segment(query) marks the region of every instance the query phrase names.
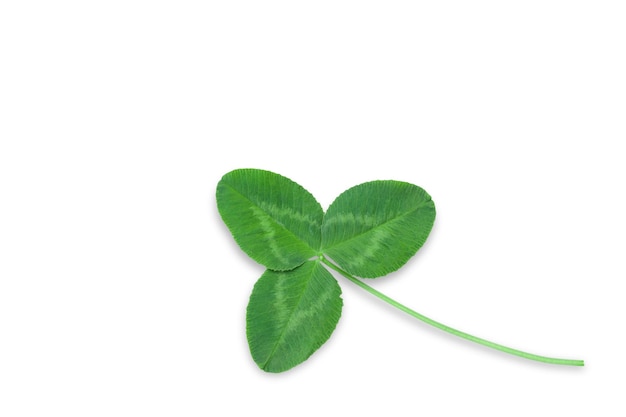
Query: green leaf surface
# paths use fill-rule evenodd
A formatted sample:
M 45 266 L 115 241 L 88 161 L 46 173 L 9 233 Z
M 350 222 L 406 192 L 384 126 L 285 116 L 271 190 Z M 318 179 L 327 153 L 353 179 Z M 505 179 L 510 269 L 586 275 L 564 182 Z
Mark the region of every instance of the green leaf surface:
M 239 169 L 225 174 L 218 184 L 216 196 L 219 213 L 238 244 L 251 258 L 270 269 L 277 270 L 288 270 L 296 267 L 312 257 L 317 255 L 321 239 L 321 224 L 323 216 L 323 209 L 313 196 L 301 186 L 286 177 L 267 171 L 255 169 Z
M 407 262 L 426 241 L 435 220 L 435 206 L 429 195 L 420 187 L 400 181 L 373 181 L 353 187 L 341 194 L 331 205 L 326 214 L 312 195 L 298 184 L 275 173 L 254 169 L 239 169 L 226 174 L 217 185 L 217 209 L 240 247 L 254 259 L 268 268 L 254 286 L 247 309 L 246 326 L 249 346 L 253 358 L 260 368 L 268 372 L 283 372 L 303 362 L 328 340 L 339 320 L 342 308 L 341 290 L 335 279 L 322 264 L 332 269 L 366 291 L 409 315 L 441 330 L 473 342 L 510 354 L 545 363 L 584 367 L 584 360 L 552 358 L 533 354 L 501 345 L 458 330 L 429 318 L 381 293 L 353 275 L 368 278 L 383 276 L 398 269 Z
M 341 291 L 336 279 L 317 260 L 307 262 L 292 271 L 277 271 L 267 270 L 256 283 L 251 294 L 247 310 L 247 337 L 252 357 L 259 367 L 268 372 L 280 372 L 288 370 L 304 361 L 326 342 L 334 330 L 340 317 L 342 308 Z
M 435 218 L 435 206 L 429 195 L 421 187 L 405 182 L 388 180 L 367 182 L 351 188 L 343 193 L 332 203 L 324 217 L 322 225 L 322 252 L 332 259 L 346 271 L 354 275 L 366 278 L 372 278 L 385 275 L 398 269 L 408 261 L 425 242 L 432 228 Z

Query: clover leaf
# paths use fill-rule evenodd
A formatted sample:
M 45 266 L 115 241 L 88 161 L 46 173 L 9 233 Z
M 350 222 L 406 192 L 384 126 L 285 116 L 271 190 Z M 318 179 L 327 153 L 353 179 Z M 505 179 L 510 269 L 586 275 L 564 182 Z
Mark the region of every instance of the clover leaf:
M 380 277 L 398 269 L 406 263 L 424 243 L 432 228 L 435 218 L 435 206 L 429 195 L 421 188 L 412 184 L 398 181 L 373 181 L 353 187 L 341 194 L 329 207 L 322 221 L 322 243 L 321 252 L 330 257 L 346 271 L 354 275 L 365 278 Z
M 311 194 L 298 184 L 280 175 L 265 171 L 248 169 L 234 170 L 223 177 L 217 188 L 218 209 L 223 219 L 241 248 L 254 260 L 272 270 L 291 270 L 317 254 L 320 246 L 323 209 Z
M 304 361 L 330 337 L 336 326 L 341 314 L 342 307 L 341 290 L 336 280 L 319 261 L 308 261 L 291 271 L 273 271 L 268 269 L 255 284 L 247 309 L 247 335 L 252 356 L 256 363 L 264 370 L 274 372 L 284 371 Z
M 405 182 L 391 180 L 367 182 L 351 188 L 339 195 L 325 213 L 312 194 L 293 181 L 273 172 L 256 169 L 239 169 L 227 173 L 218 183 L 216 196 L 219 213 L 241 249 L 267 269 L 254 286 L 248 305 L 246 317 L 246 333 L 252 357 L 259 367 L 268 372 L 283 372 L 303 362 L 328 340 L 338 323 L 343 305 L 339 284 L 326 267 L 330 268 L 373 295 L 414 317 L 442 330 L 474 342 L 511 354 L 538 361 L 554 364 L 584 366 L 584 361 L 544 357 L 513 349 L 465 333 L 435 321 L 403 305 L 379 292 L 358 278 L 377 278 L 399 269 L 422 247 L 432 229 L 435 218 L 435 206 L 427 192 L 418 186 Z

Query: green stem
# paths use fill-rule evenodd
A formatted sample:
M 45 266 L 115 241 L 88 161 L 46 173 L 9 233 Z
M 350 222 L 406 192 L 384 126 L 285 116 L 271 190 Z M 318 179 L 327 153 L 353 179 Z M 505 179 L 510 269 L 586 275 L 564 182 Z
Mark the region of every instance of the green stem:
M 466 333 L 455 329 L 438 322 L 427 317 L 403 305 L 383 294 L 351 275 L 323 257 L 320 258 L 322 262 L 345 277 L 352 282 L 365 290 L 375 296 L 404 312 L 426 323 L 446 332 L 482 345 L 504 352 L 514 355 L 533 360 L 553 364 L 575 366 L 584 366 L 584 360 L 579 360 L 563 359 L 546 357 L 533 354 L 510 348 Z

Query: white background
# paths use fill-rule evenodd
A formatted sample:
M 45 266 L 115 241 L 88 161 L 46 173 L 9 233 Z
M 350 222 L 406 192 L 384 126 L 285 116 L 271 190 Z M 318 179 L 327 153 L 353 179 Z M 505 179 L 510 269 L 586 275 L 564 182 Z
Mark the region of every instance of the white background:
M 625 250 L 624 143 L 626 136 L 626 8 L 622 1 L 357 1 L 122 1 L 98 2 L 3 1 L 0 7 L 0 416 L 137 416 L 348 415 L 625 416 L 624 257 Z M 312 192 L 325 209 L 341 191 L 372 179 L 397 179 L 421 185 L 433 196 L 439 215 L 427 244 L 402 270 L 369 283 L 392 297 L 441 322 L 506 345 L 543 355 L 586 360 L 585 369 L 550 366 L 506 355 L 441 333 L 393 309 L 341 278 L 344 313 L 332 338 L 305 363 L 283 374 L 265 374 L 251 361 L 245 337 L 245 309 L 252 286 L 264 270 L 239 250 L 216 212 L 214 188 L 224 173 L 240 167 L 264 168 L 288 176 Z

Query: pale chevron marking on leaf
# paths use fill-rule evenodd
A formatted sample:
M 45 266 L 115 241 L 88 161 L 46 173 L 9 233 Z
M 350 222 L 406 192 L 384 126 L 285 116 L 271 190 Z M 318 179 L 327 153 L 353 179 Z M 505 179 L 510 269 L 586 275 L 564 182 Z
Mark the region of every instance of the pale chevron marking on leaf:
M 355 225 L 364 224 L 369 227 L 369 229 L 363 230 L 354 235 L 353 235 L 346 239 L 334 243 L 330 246 L 322 248 L 322 251 L 332 249 L 350 242 L 351 240 L 359 238 L 372 232 L 377 231 L 381 228 L 386 231 L 385 227 L 389 226 L 398 221 L 402 221 L 406 216 L 428 205 L 425 203 L 421 205 L 405 212 L 401 213 L 394 217 L 377 224 L 375 221 L 371 221 L 368 225 L 366 221 L 357 220 L 357 217 L 372 219 L 376 220 L 376 216 L 356 216 L 349 213 L 342 215 L 335 215 L 336 219 L 346 217 L 348 218 L 352 217 L 353 219 L 352 223 Z M 327 222 L 326 225 L 334 223 L 335 219 L 331 219 L 332 221 Z M 345 227 L 346 223 L 342 223 L 341 226 Z
M 331 302 L 337 300 L 341 292 L 336 281 L 317 260 L 311 268 L 306 277 L 301 278 L 306 282 L 298 284 L 303 284 L 297 301 L 289 311 L 289 317 L 285 322 L 280 335 L 275 342 L 273 349 L 263 365 L 263 368 L 274 359 L 276 353 L 285 348 L 284 342 L 292 336 L 302 332 L 302 330 L 310 326 L 310 322 L 315 322 L 319 317 L 321 310 L 327 309 Z M 313 348 L 314 350 L 321 346 L 321 343 Z M 318 290 L 313 294 L 310 292 L 314 290 Z M 277 286 L 282 289 L 282 285 Z M 341 305 L 341 299 L 339 299 Z
M 280 226 L 286 232 L 290 234 L 293 238 L 302 243 L 313 250 L 318 250 L 315 248 L 311 248 L 309 244 L 301 239 L 297 236 L 296 236 L 294 232 L 289 229 L 283 224 L 272 217 L 267 213 L 263 207 L 261 207 L 262 203 L 255 201 L 251 199 L 247 196 L 243 194 L 237 189 L 227 183 L 224 185 L 228 187 L 233 191 L 241 197 L 251 203 L 251 208 L 255 208 L 259 209 L 259 212 L 264 214 L 266 218 L 269 218 L 274 223 Z
M 239 195 L 251 203 L 256 207 L 262 210 L 265 215 L 277 213 L 280 215 L 288 214 L 293 220 L 304 220 L 311 225 L 318 226 L 318 224 L 315 220 L 308 216 L 303 214 L 298 217 L 298 213 L 288 208 L 281 208 L 274 204 L 270 204 L 260 201 L 256 201 L 241 193 L 240 191 L 229 184 L 225 184 Z M 292 234 L 296 238 L 300 240 L 295 234 L 282 223 L 272 216 L 268 216 L 273 221 Z
M 324 268 L 322 267 L 316 265 L 312 271 L 311 276 L 307 281 L 306 287 L 304 288 L 302 297 L 304 297 L 312 281 L 320 281 L 319 287 L 324 289 L 322 292 L 317 292 L 316 303 L 311 303 L 303 309 L 300 302 L 298 304 L 295 308 L 289 320 L 286 336 L 288 335 L 287 333 L 292 332 L 299 327 L 301 323 L 310 322 L 310 318 L 314 317 L 318 313 L 320 305 L 326 305 L 326 301 L 330 300 L 336 296 L 333 292 L 334 287 L 320 283 L 327 279 L 316 274 L 321 272 L 314 270 L 317 268 Z M 322 269 L 322 273 L 326 273 L 326 269 Z
M 268 241 L 269 249 L 272 253 L 274 257 L 282 262 L 287 262 L 288 258 L 283 255 L 281 250 L 275 238 L 276 234 L 275 225 L 276 223 L 268 220 L 272 218 L 268 216 L 266 212 L 259 208 L 251 205 L 250 209 L 255 217 L 258 219 L 259 225 Z
M 274 214 L 273 218 L 283 227 L 288 230 L 284 223 L 278 220 L 287 217 L 289 220 L 300 223 L 306 223 L 309 230 L 320 228 L 322 225 L 313 218 L 305 213 L 299 212 L 287 207 L 282 207 L 275 204 L 264 202 L 258 202 L 257 205 L 262 209 L 269 213 Z M 311 249 L 317 250 L 317 248 L 313 248 Z

